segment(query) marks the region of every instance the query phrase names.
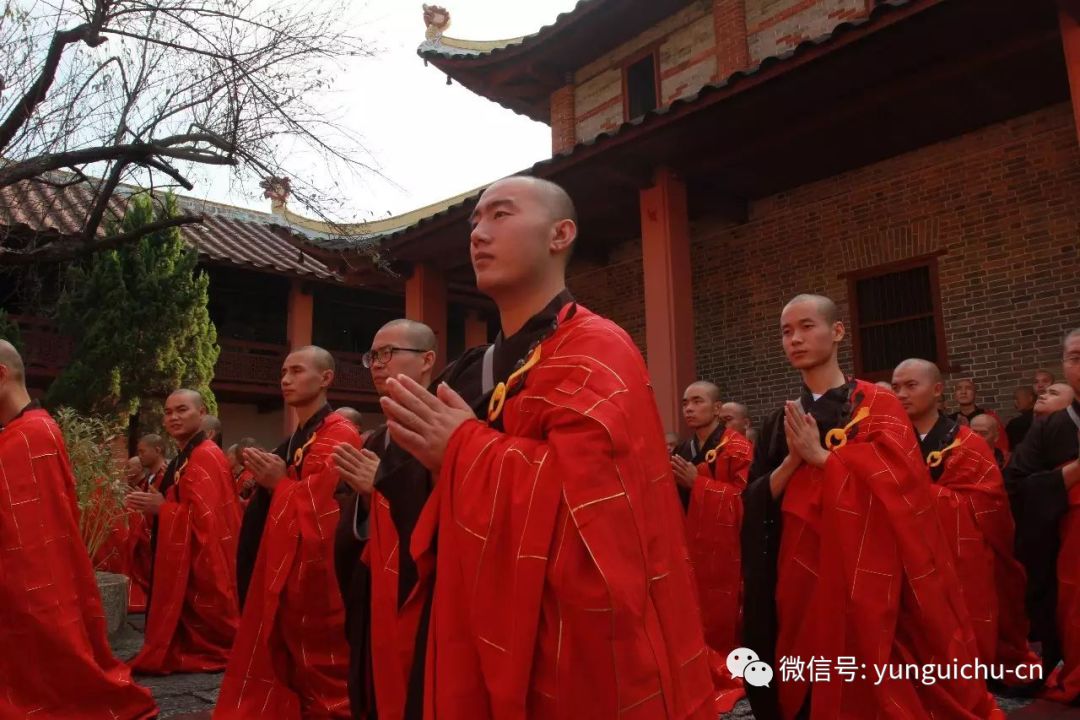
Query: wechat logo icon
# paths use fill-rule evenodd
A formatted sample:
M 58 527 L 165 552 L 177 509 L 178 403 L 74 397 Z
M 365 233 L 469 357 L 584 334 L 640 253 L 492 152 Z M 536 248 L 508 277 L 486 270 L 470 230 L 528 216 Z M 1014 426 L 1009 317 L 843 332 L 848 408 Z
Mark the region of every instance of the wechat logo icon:
M 741 678 L 748 684 L 755 687 L 768 687 L 774 676 L 772 668 L 766 663 L 760 660 L 758 655 L 752 650 L 748 648 L 738 648 L 729 653 L 726 663 L 729 672 L 733 678 Z

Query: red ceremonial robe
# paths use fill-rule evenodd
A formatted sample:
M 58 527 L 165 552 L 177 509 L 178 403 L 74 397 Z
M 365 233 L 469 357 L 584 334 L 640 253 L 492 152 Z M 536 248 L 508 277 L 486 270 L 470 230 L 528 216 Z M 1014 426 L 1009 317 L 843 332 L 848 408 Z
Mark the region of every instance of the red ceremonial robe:
M 90 560 L 80 534 L 73 476 L 60 429 L 43 409 L 29 409 L 0 429 L 0 649 L 0 720 L 139 720 L 156 716 L 157 709 L 149 692 L 132 682 L 129 667 L 114 658 L 108 645 L 105 617 Z
M 435 581 L 426 656 L 425 717 L 446 720 L 581 718 L 639 720 L 658 718 L 714 718 L 712 684 L 686 547 L 682 514 L 645 365 L 630 337 L 613 323 L 573 304 L 564 306 L 558 328 L 539 345 L 539 360 L 512 389 L 499 417 L 504 433 L 476 420 L 466 422 L 451 436 L 437 484 L 413 536 L 412 551 L 418 562 L 421 588 Z M 406 607 L 424 593 L 414 592 Z
M 1044 696 L 1049 699 L 1065 703 L 1075 702 L 1080 696 L 1080 484 L 1073 486 L 1068 492 L 1068 508 L 1060 526 L 1061 545 L 1057 560 L 1058 588 L 1057 625 L 1064 650 L 1064 663 L 1049 680 Z
M 984 440 L 965 426 L 959 426 L 952 441 L 944 449 L 943 472 L 932 487 L 938 512 L 963 590 L 966 605 L 970 613 L 976 638 L 979 658 L 985 664 L 1004 665 L 1006 674 L 1005 682 L 1009 684 L 1026 684 L 1032 680 L 1031 668 L 1039 665 L 1039 659 L 1030 651 L 1027 641 L 1029 628 L 1024 603 L 1026 576 L 1024 569 L 1014 556 L 1015 528 L 1002 476 L 991 449 Z M 1018 678 L 1014 673 L 1019 665 L 1025 666 Z
M 865 678 L 814 683 L 810 699 L 810 718 L 874 718 L 887 710 L 890 718 L 1004 718 L 982 680 L 938 680 L 928 685 L 911 676 L 893 679 L 889 674 L 877 685 L 876 668 L 955 662 L 972 666 L 977 653 L 971 621 L 931 493 L 931 483 L 915 433 L 895 394 L 858 380 L 852 392 L 851 421 L 846 444 L 832 451 L 823 469 L 803 464 L 790 479 L 782 499 L 783 528 L 780 540 L 776 602 L 778 629 L 776 657 L 802 660 L 854 658 L 856 668 L 865 664 Z M 780 710 L 784 720 L 796 717 L 808 695 L 810 683 L 794 678 L 784 680 L 782 667 L 776 669 Z M 869 415 L 855 424 L 863 407 Z
M 727 655 L 740 646 L 738 629 L 741 624 L 741 558 L 739 538 L 743 513 L 741 494 L 746 487 L 753 451 L 751 443 L 737 431 L 727 429 L 715 448 L 706 448 L 709 452 L 716 450 L 715 460 L 697 465 L 698 474 L 692 487 L 686 522 L 689 554 L 697 584 L 710 663 L 716 688 L 715 707 L 717 713 L 729 712 L 744 694 L 742 679 L 732 677 L 726 666 Z
M 128 517 L 129 524 L 128 563 L 128 575 L 130 580 L 128 609 L 129 613 L 145 613 L 150 589 L 152 558 L 151 532 L 152 526 L 151 518 L 141 513 L 130 513 Z M 144 486 L 160 492 L 164 475 L 164 469 L 148 477 Z
M 201 438 L 200 433 L 177 459 L 174 480 L 168 488 L 158 515 L 152 586 L 146 626 L 146 641 L 131 666 L 138 672 L 158 674 L 181 672 L 211 672 L 224 669 L 239 621 L 235 563 L 240 515 L 228 463 L 223 452 L 213 441 Z
M 360 448 L 360 435 L 349 421 L 327 409 L 320 423 L 302 449 L 299 474 L 295 465 L 290 466 L 288 476 L 276 485 L 259 548 L 237 639 L 213 717 L 217 720 L 260 718 L 286 720 L 325 718 L 350 718 L 347 684 L 349 652 L 345 631 L 344 608 L 335 575 L 333 542 L 340 512 L 335 494 L 340 478 L 331 456 L 335 446 L 345 443 Z
M 377 492 L 372 493 L 368 518 L 369 536 L 363 557 L 371 572 L 371 646 L 373 683 L 378 706 L 379 716 L 383 720 L 402 720 L 406 706 L 409 674 L 414 659 L 417 618 L 414 613 L 399 614 L 399 539 L 387 499 Z

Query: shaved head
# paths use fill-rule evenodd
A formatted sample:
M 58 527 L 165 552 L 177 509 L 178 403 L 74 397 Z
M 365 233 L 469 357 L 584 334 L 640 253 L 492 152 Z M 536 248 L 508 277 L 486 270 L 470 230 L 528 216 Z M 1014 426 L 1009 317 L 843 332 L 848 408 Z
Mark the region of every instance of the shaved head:
M 684 394 L 684 398 L 698 392 L 712 402 L 721 402 L 721 392 L 719 387 L 714 383 L 707 381 L 696 381 L 689 386 Z
M 915 373 L 932 383 L 943 382 L 942 374 L 936 364 L 927 360 L 918 358 L 912 358 L 903 361 L 895 367 L 894 374 L 898 371 L 907 371 Z
M 976 416 L 970 420 L 970 429 L 976 434 L 982 437 L 993 448 L 998 439 L 1000 430 L 998 423 L 993 417 L 987 414 L 982 414 Z
M 576 224 L 578 220 L 576 208 L 569 194 L 559 185 L 546 179 L 522 175 L 505 178 L 496 182 L 492 186 L 509 184 L 526 188 L 535 193 L 541 204 L 549 210 L 551 220 L 555 222 L 566 220 L 571 220 Z
M 334 359 L 330 352 L 321 347 L 313 345 L 308 345 L 296 349 L 289 353 L 290 356 L 301 355 L 309 359 L 316 371 L 320 372 L 328 370 L 333 371 L 336 369 Z
M 348 420 L 358 431 L 362 431 L 362 416 L 361 412 L 351 407 L 338 407 L 334 412 L 335 412 Z
M 201 394 L 197 391 L 191 389 L 183 388 L 177 390 L 170 394 L 169 398 L 182 397 L 197 409 L 206 410 L 206 405 Z
M 435 333 L 428 325 L 414 320 L 401 318 L 393 320 L 383 325 L 379 331 L 395 329 L 401 329 L 404 333 L 409 346 L 417 350 L 430 351 L 435 351 L 437 347 L 437 341 Z
M 784 306 L 784 310 L 794 305 L 808 302 L 813 304 L 822 318 L 830 325 L 838 322 L 840 317 L 838 308 L 834 301 L 826 296 L 817 294 L 799 294 L 794 297 Z
M 160 435 L 154 434 L 148 434 L 143 436 L 139 439 L 139 443 L 142 443 L 154 449 L 163 455 L 166 453 L 166 444 L 164 440 Z
M 17 350 L 10 342 L 0 339 L 0 364 L 6 367 L 10 371 L 12 379 L 22 383 L 25 378 L 25 369 L 22 358 Z
M 737 402 L 728 402 L 723 404 L 723 409 L 725 412 L 730 411 L 737 417 L 744 418 L 748 416 L 748 410 L 746 406 Z

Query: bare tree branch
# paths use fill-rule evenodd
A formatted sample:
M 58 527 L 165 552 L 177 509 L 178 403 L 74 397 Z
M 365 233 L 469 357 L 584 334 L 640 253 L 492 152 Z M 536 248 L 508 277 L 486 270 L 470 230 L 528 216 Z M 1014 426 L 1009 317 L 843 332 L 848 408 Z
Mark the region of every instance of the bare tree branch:
M 105 41 L 98 34 L 98 29 L 86 24 L 65 31 L 57 32 L 54 36 L 39 76 L 11 111 L 0 127 L 0 151 L 7 146 L 23 124 L 28 120 L 36 107 L 45 97 L 55 78 L 63 52 L 68 45 L 81 41 L 85 42 L 93 48 Z
M 115 249 L 144 236 L 163 230 L 202 222 L 203 217 L 194 215 L 183 215 L 147 224 L 133 231 L 89 240 L 76 239 L 65 236 L 52 240 L 45 244 L 22 250 L 0 244 L 0 266 L 24 266 L 41 263 L 69 261 L 92 252 Z

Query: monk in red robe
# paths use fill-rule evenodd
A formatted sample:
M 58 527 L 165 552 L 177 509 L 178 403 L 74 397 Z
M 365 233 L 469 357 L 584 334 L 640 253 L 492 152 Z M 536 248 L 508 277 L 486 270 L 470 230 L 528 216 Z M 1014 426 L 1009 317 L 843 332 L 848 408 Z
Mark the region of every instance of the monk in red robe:
M 910 423 L 894 393 L 843 375 L 836 356 L 845 333 L 834 302 L 820 295 L 799 295 L 784 307 L 780 324 L 785 355 L 803 377 L 800 401 L 789 402 L 763 425 L 743 502 L 744 644 L 775 670 L 776 678 L 767 686 L 746 688 L 756 718 L 873 718 L 887 708 L 894 717 L 1003 718 L 983 680 L 924 678 L 903 671 L 903 666 L 943 663 L 972 666 L 977 656 L 975 635 L 935 506 L 930 479 Z M 815 658 L 837 664 L 850 657 L 859 672 L 825 682 L 797 669 Z
M 328 406 L 326 395 L 334 377 L 334 359 L 325 349 L 311 346 L 292 351 L 283 364 L 281 384 L 284 401 L 297 416 L 298 428 L 284 447 L 284 457 L 252 448 L 244 450 L 244 463 L 271 498 L 255 560 L 236 643 L 225 675 L 214 717 L 220 720 L 266 717 L 282 720 L 350 717 L 347 682 L 349 649 L 346 639 L 344 606 L 335 580 L 334 539 L 340 511 L 335 495 L 340 479 L 331 457 L 334 446 L 345 443 L 358 447 L 361 441 L 355 426 Z
M 573 204 L 562 188 L 535 178 L 515 177 L 495 183 L 483 193 L 472 215 L 471 255 L 479 289 L 496 302 L 502 326 L 484 373 L 494 387 L 482 416 L 445 383 L 433 394 L 406 376 L 387 381 L 389 396 L 381 399 L 392 439 L 436 474 L 437 482 L 411 542 L 422 588 L 433 588 L 426 634 L 424 715 L 438 720 L 502 718 L 714 718 L 712 685 L 697 600 L 687 556 L 682 514 L 663 440 L 663 430 L 641 354 L 623 329 L 577 305 L 565 290 L 565 268 L 577 232 Z M 514 353 L 497 353 L 529 328 L 540 329 L 539 339 Z M 424 592 L 414 592 L 405 607 L 424 597 Z
M 105 617 L 91 562 L 81 536 L 73 475 L 61 431 L 49 415 L 29 399 L 24 380 L 24 367 L 20 356 L 7 341 L 0 342 L 0 474 L 0 649 L 0 719 L 33 718 L 40 720 L 142 720 L 157 716 L 157 708 L 149 692 L 132 682 L 130 668 L 114 658 L 108 645 Z
M 351 649 L 349 686 L 353 720 L 377 716 L 383 720 L 393 720 L 405 717 L 409 693 L 411 660 L 417 638 L 401 608 L 417 583 L 417 566 L 408 550 L 412 534 L 431 489 L 431 476 L 426 468 L 391 441 L 384 425 L 373 432 L 362 451 L 346 443 L 335 448 L 334 459 L 350 490 L 341 501 L 343 510 L 336 542 L 339 555 L 339 581 L 346 606 L 348 632 Z M 363 358 L 378 393 L 385 394 L 389 378 L 404 374 L 428 388 L 436 359 L 436 337 L 430 326 L 401 318 L 385 324 L 373 337 L 371 349 Z M 421 688 L 414 689 L 415 699 L 422 702 Z M 352 557 L 340 557 L 346 551 Z
M 1047 678 L 1046 698 L 1065 703 L 1075 703 L 1080 695 L 1080 536 L 1080 402 L 1074 398 L 1069 406 L 1035 421 L 1024 440 L 1013 455 L 1004 473 L 1017 523 L 1017 554 L 1028 573 L 1027 605 L 1034 638 L 1041 641 L 1044 668 L 1049 673 L 1063 660 L 1063 665 Z M 1063 364 L 1067 381 L 1080 398 L 1080 328 L 1067 334 L 1064 343 Z
M 1014 555 L 1015 528 L 1004 484 L 990 445 L 969 427 L 961 425 L 938 412 L 937 405 L 943 389 L 942 375 L 936 365 L 923 359 L 909 359 L 896 366 L 891 384 L 913 425 L 933 481 L 932 492 L 961 583 L 976 637 L 979 660 L 992 667 L 993 679 L 1012 685 L 1025 685 L 1040 679 L 1039 659 L 1030 651 L 1027 641 L 1029 628 L 1024 605 L 1026 574 Z
M 236 547 L 240 515 L 227 462 L 221 449 L 202 434 L 201 425 L 206 409 L 199 392 L 184 389 L 173 392 L 165 402 L 164 426 L 181 451 L 168 466 L 160 491 L 133 492 L 129 495 L 128 506 L 153 517 L 151 589 L 147 612 L 145 644 L 131 664 L 135 671 L 158 674 L 219 671 L 225 667 L 239 619 L 235 572 Z
M 152 524 L 144 514 L 132 511 L 128 516 L 129 529 L 128 562 L 128 573 L 130 581 L 128 610 L 132 613 L 142 613 L 146 611 L 146 605 L 150 587 L 152 558 L 151 534 Z M 137 459 L 143 471 L 143 476 L 136 490 L 160 492 L 167 464 L 165 456 L 166 448 L 164 440 L 157 434 L 149 434 L 142 437 L 137 444 Z
M 731 676 L 726 664 L 728 655 L 739 646 L 741 615 L 741 558 L 739 540 L 743 511 L 741 495 L 746 486 L 752 455 L 752 446 L 741 433 L 730 427 L 739 421 L 726 416 L 718 387 L 714 383 L 700 381 L 689 385 L 683 396 L 684 419 L 695 432 L 690 448 L 698 464 L 692 464 L 679 455 L 673 455 L 671 461 L 676 482 L 689 490 L 686 522 L 687 540 L 700 600 L 706 642 L 709 648 L 710 663 L 716 688 L 715 709 L 717 713 L 729 712 L 744 695 L 742 679 Z M 726 412 L 735 413 L 735 407 Z

